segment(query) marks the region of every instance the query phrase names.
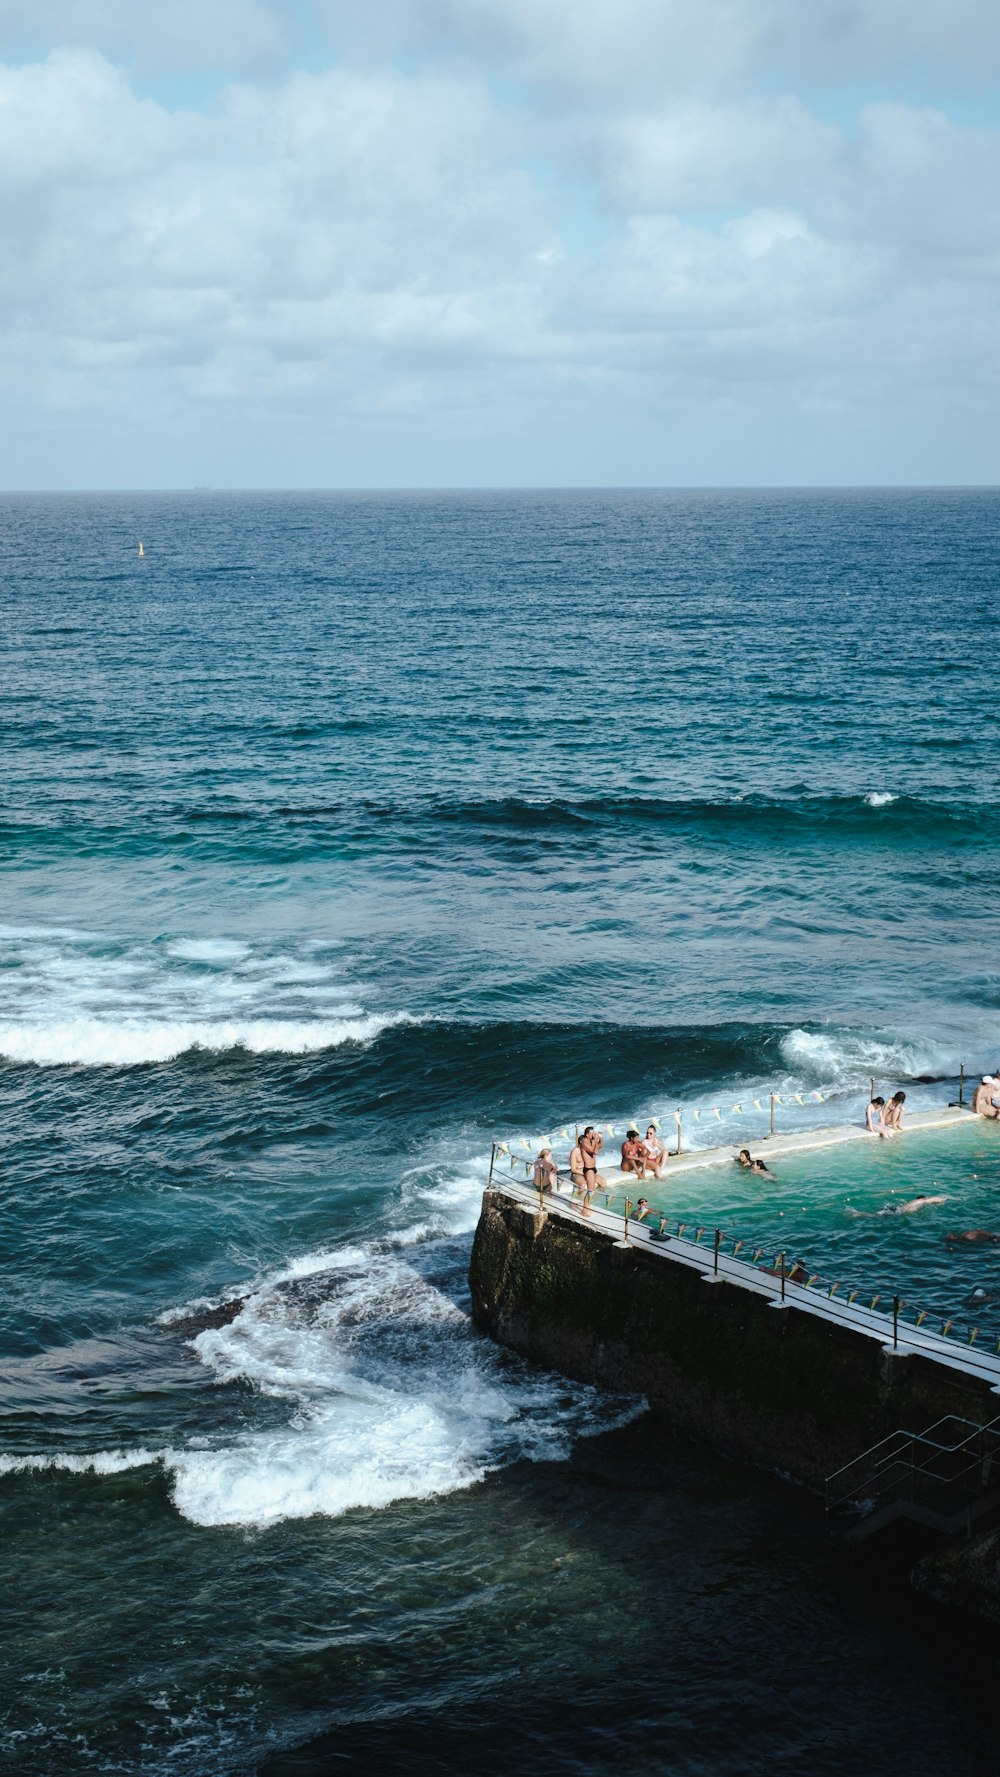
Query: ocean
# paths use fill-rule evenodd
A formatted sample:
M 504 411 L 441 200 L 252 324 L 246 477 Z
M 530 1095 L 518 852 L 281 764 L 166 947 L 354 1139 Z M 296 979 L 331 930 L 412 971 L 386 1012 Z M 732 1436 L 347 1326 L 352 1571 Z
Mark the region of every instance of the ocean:
M 465 1275 L 492 1142 L 583 1120 L 659 1116 L 778 1091 L 793 1117 L 858 1116 L 873 1075 L 920 1106 L 953 1097 L 955 1072 L 1000 1062 L 999 729 L 994 640 L 1000 620 L 1000 495 L 993 491 L 220 494 L 7 496 L 0 500 L 3 744 L 0 934 L 0 1554 L 6 1615 L 0 1698 L 0 1769 L 29 1773 L 465 1773 L 483 1759 L 529 1774 L 905 1771 L 929 1761 L 956 1777 L 992 1771 L 996 1640 L 944 1620 L 826 1540 L 810 1496 L 667 1434 L 642 1407 L 531 1368 L 472 1331 Z M 826 1172 L 816 1239 L 834 1250 L 843 1207 Z M 929 1288 L 948 1289 L 940 1221 L 921 1253 Z M 984 1251 L 954 1288 L 1000 1286 L 1000 1262 Z M 884 1222 L 850 1262 L 889 1265 Z M 212 1312 L 237 1296 L 246 1306 L 229 1324 Z

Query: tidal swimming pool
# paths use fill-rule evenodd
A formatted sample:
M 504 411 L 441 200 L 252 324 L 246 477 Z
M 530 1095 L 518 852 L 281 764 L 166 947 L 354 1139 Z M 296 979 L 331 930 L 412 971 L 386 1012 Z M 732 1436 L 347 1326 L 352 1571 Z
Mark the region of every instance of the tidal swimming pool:
M 817 1276 L 817 1290 L 837 1285 L 838 1296 L 857 1289 L 859 1302 L 880 1294 L 885 1307 L 895 1293 L 905 1299 L 904 1319 L 926 1312 L 928 1327 L 955 1316 L 955 1336 L 976 1325 L 981 1343 L 1000 1341 L 1000 1244 L 949 1244 L 946 1236 L 978 1228 L 1000 1235 L 1000 1126 L 971 1122 L 944 1130 L 910 1131 L 892 1141 L 852 1142 L 829 1148 L 773 1158 L 773 1179 L 753 1175 L 732 1162 L 636 1186 L 656 1211 L 666 1214 L 673 1229 L 678 1219 L 687 1222 L 686 1235 L 703 1226 L 703 1241 L 711 1247 L 716 1227 L 724 1230 L 728 1252 L 734 1239 L 744 1241 L 739 1257 L 749 1259 L 763 1246 L 762 1265 L 782 1250 Z M 944 1199 L 909 1211 L 903 1207 L 922 1195 Z M 610 1207 L 621 1208 L 621 1193 L 615 1193 Z M 768 1159 L 765 1142 L 753 1150 Z

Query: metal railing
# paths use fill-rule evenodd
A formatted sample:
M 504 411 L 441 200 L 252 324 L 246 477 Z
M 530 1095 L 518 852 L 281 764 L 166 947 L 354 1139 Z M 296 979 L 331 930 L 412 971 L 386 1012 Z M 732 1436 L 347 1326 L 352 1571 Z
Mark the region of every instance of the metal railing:
M 890 1507 L 948 1528 L 970 1522 L 975 1508 L 995 1493 L 1000 1502 L 1000 1415 L 984 1425 L 948 1414 L 920 1434 L 899 1429 L 826 1478 L 825 1502 L 828 1525 L 836 1517 L 870 1518 Z
M 672 1221 L 661 1211 L 650 1211 L 640 1219 L 635 1214 L 638 1201 L 614 1186 L 588 1194 L 537 1191 L 537 1204 L 542 1209 L 554 1203 L 585 1218 L 598 1199 L 605 1216 L 622 1219 L 622 1238 L 627 1242 L 637 1227 L 644 1226 L 647 1238 L 660 1245 L 677 1238 L 699 1246 L 712 1240 L 712 1269 L 718 1274 L 720 1253 L 777 1279 L 781 1299 L 786 1299 L 786 1283 L 793 1283 L 830 1302 L 859 1308 L 885 1322 L 885 1344 L 898 1348 L 901 1336 L 922 1331 L 958 1346 L 975 1347 L 1000 1356 L 1000 1332 L 961 1317 L 925 1308 L 887 1287 L 877 1290 L 840 1278 L 832 1279 L 788 1253 L 743 1232 L 684 1221 Z M 495 1153 L 490 1168 L 489 1185 L 498 1179 L 514 1187 L 518 1195 L 536 1196 L 534 1187 L 500 1165 Z

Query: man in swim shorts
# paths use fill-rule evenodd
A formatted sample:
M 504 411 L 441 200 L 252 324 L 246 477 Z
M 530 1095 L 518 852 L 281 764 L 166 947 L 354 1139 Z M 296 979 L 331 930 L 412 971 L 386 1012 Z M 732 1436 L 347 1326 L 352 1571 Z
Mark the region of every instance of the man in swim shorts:
M 583 1162 L 583 1180 L 586 1205 L 589 1205 L 590 1198 L 598 1188 L 606 1189 L 606 1179 L 597 1171 L 597 1159 L 603 1145 L 603 1138 L 592 1125 L 587 1125 L 581 1137 L 579 1145 Z

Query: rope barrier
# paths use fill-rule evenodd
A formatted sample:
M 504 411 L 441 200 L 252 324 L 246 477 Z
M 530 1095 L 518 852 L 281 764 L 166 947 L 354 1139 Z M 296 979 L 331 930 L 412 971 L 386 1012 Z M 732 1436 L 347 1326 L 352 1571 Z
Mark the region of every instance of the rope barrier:
M 681 1125 L 683 1117 L 690 1117 L 695 1123 L 712 1118 L 721 1123 L 732 1117 L 747 1117 L 751 1115 L 750 1107 L 761 1116 L 769 1116 L 769 1133 L 774 1135 L 774 1108 L 795 1106 L 806 1108 L 814 1104 L 822 1104 L 846 1092 L 848 1088 L 825 1088 L 782 1093 L 770 1092 L 755 1096 L 744 1094 L 741 1101 L 732 1103 L 726 1108 L 725 1104 L 680 1107 L 661 1117 L 633 1118 L 615 1123 L 594 1121 L 593 1126 L 599 1133 L 618 1139 L 630 1129 L 653 1126 L 660 1135 L 664 1123 L 674 1123 L 677 1134 L 676 1155 L 680 1154 Z M 533 1140 L 524 1136 L 512 1136 L 496 1144 L 497 1153 L 510 1154 L 514 1148 L 537 1152 L 539 1146 L 553 1147 L 557 1140 L 572 1145 L 582 1125 L 557 1126 L 555 1135 L 543 1135 Z M 964 1107 L 965 1085 L 971 1074 L 963 1062 L 959 1071 L 958 1107 Z M 870 1083 L 873 1098 L 877 1081 L 873 1078 Z

